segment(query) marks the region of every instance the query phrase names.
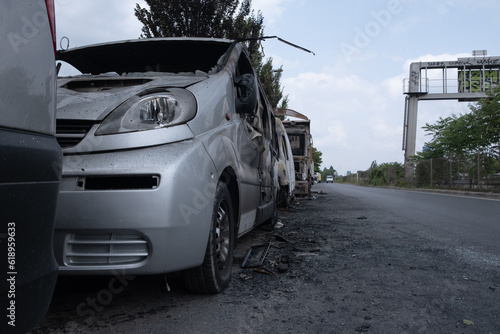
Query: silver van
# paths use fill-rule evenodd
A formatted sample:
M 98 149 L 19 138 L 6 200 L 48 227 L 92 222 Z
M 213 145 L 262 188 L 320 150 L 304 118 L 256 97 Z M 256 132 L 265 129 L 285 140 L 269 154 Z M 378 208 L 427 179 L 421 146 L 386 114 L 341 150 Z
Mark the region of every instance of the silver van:
M 58 52 L 61 70 L 72 66 L 82 74 L 58 78 L 57 137 L 63 151 L 63 175 L 57 215 L 54 246 L 61 274 L 154 274 L 183 270 L 185 286 L 195 293 L 219 293 L 229 284 L 236 239 L 259 224 L 271 221 L 275 215 L 277 188 L 277 140 L 273 129 L 274 115 L 253 68 L 246 48 L 242 42 L 209 38 L 161 38 L 122 41 L 81 47 Z

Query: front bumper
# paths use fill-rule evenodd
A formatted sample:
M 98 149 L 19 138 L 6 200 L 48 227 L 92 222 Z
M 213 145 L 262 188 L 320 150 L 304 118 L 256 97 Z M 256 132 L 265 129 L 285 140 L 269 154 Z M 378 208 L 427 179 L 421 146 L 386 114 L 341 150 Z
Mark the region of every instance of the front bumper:
M 13 327 L 7 323 L 13 320 L 19 333 L 28 331 L 41 321 L 48 310 L 57 279 L 58 266 L 54 258 L 52 243 L 57 200 L 61 173 L 60 166 L 62 158 L 61 150 L 54 137 L 28 132 L 0 128 L 0 252 L 2 256 L 2 267 L 0 290 L 0 305 L 5 312 L 0 329 L 2 333 L 12 331 Z M 15 307 L 12 314 L 12 301 Z
M 195 139 L 181 142 L 131 150 L 105 153 L 80 155 L 68 155 L 64 157 L 63 178 L 59 198 L 54 241 L 54 248 L 61 274 L 112 274 L 122 270 L 129 274 L 153 274 L 171 272 L 198 266 L 202 263 L 207 244 L 216 186 L 218 176 L 212 162 L 201 143 Z

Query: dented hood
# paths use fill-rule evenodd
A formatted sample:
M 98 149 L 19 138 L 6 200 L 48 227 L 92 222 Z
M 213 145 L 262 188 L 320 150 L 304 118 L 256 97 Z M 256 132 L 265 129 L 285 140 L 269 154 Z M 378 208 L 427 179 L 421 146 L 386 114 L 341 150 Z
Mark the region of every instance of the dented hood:
M 77 93 L 64 89 L 58 89 L 57 118 L 64 119 L 100 120 L 101 120 L 108 114 L 128 98 L 131 94 L 126 92 L 118 93 Z
M 58 79 L 57 104 L 57 118 L 62 119 L 102 120 L 122 103 L 135 95 L 142 94 L 147 91 L 160 90 L 169 87 L 178 87 L 183 88 L 204 80 L 209 77 L 201 75 L 202 76 L 172 76 L 150 77 L 133 77 L 123 78 L 119 76 L 114 77 L 98 76 L 87 76 Z
M 59 77 L 58 82 L 58 106 L 57 119 L 101 120 L 122 103 L 134 95 L 141 94 L 146 91 L 171 87 L 179 87 L 184 88 L 208 78 L 210 74 L 217 73 L 225 64 L 228 51 L 232 45 L 232 41 L 222 39 L 202 38 L 160 38 L 156 39 L 143 39 L 114 42 L 85 46 L 57 52 L 57 60 L 68 63 L 80 71 L 82 75 L 71 77 Z M 63 67 L 68 65 L 63 63 Z

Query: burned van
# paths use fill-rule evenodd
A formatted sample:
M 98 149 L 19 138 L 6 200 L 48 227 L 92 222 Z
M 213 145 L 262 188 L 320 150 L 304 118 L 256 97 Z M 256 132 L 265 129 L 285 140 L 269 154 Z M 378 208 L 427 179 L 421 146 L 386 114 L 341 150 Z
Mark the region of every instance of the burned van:
M 134 275 L 183 271 L 186 288 L 196 293 L 216 293 L 222 291 L 230 281 L 235 239 L 260 224 L 273 219 L 276 205 L 277 177 L 276 143 L 273 112 L 258 80 L 243 42 L 209 38 L 162 38 L 123 41 L 80 47 L 58 52 L 57 59 L 62 63 L 61 71 L 70 66 L 82 73 L 58 78 L 57 138 L 63 150 L 63 173 L 55 231 L 55 250 L 61 274 L 113 274 L 117 271 Z
M 276 115 L 282 115 L 297 118 L 300 120 L 291 120 L 283 121 L 283 124 L 286 130 L 291 147 L 293 156 L 295 173 L 295 194 L 300 195 L 310 195 L 311 187 L 314 182 L 314 167 L 312 147 L 312 137 L 310 131 L 310 121 L 305 115 L 290 109 L 277 109 L 275 112 Z

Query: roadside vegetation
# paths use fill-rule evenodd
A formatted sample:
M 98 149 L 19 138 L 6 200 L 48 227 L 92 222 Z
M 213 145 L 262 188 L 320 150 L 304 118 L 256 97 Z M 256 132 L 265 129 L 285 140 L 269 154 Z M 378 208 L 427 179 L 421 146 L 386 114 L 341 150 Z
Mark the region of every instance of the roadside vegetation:
M 365 171 L 358 171 L 357 173 L 339 177 L 337 177 L 335 181 L 341 183 L 347 183 L 363 185 L 378 186 L 405 186 L 404 179 L 404 166 L 400 163 L 396 162 L 388 163 L 383 163 L 378 165 L 376 161 L 373 161 L 369 169 Z
M 481 188 L 498 190 L 500 183 L 500 87 L 496 87 L 489 92 L 488 97 L 480 100 L 475 104 L 470 106 L 471 113 L 450 116 L 446 118 L 441 118 L 434 124 L 427 124 L 423 127 L 428 134 L 432 135 L 432 139 L 426 143 L 423 152 L 418 152 L 414 159 L 416 170 L 416 183 L 423 186 L 448 186 L 453 187 L 461 185 L 466 188 Z

